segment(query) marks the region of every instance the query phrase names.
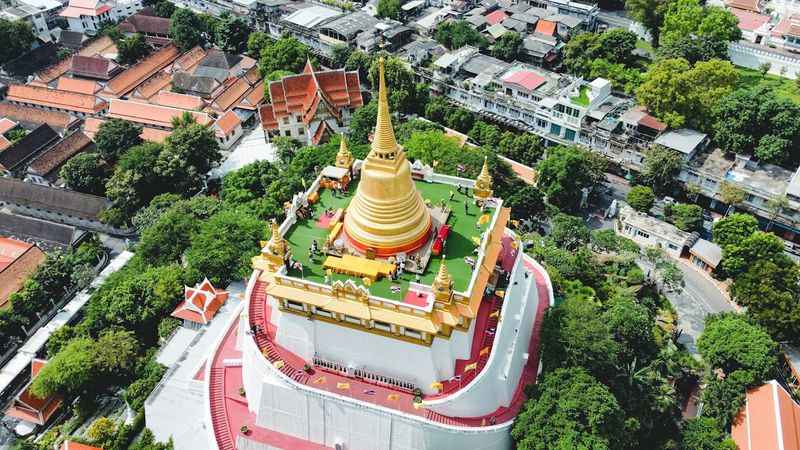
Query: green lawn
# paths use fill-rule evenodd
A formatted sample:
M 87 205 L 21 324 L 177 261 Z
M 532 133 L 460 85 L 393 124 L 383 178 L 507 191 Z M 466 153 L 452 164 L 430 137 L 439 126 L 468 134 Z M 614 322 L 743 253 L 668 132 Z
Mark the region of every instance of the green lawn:
M 766 85 L 774 87 L 777 94 L 782 97 L 790 99 L 796 102 L 800 103 L 800 90 L 794 80 L 793 80 L 776 75 L 768 74 L 765 76 L 758 70 L 741 67 L 736 67 L 740 75 L 738 83 L 738 87 L 743 88 L 749 88 L 761 85 Z
M 589 104 L 588 90 L 589 90 L 588 86 L 582 85 L 579 89 L 579 95 L 570 99 L 574 104 L 581 106 L 588 106 Z
M 472 274 L 472 268 L 464 262 L 464 257 L 472 255 L 475 245 L 472 240 L 472 236 L 479 236 L 488 226 L 475 227 L 481 211 L 465 195 L 455 192 L 455 186 L 419 182 L 415 184 L 425 200 L 429 200 L 434 204 L 443 199 L 447 199 L 451 190 L 456 193 L 452 202 L 452 211 L 448 223 L 453 228 L 446 244 L 446 257 L 448 269 L 454 280 L 454 288 L 460 292 L 466 289 Z M 324 271 L 321 265 L 325 257 L 319 255 L 313 261 L 308 257 L 312 240 L 316 239 L 320 247 L 327 236 L 328 230 L 316 226 L 316 219 L 299 221 L 288 231 L 286 238 L 291 248 L 295 259 L 303 264 L 303 278 L 322 283 L 324 279 Z M 408 283 L 415 280 L 415 275 L 406 273 L 396 283 L 388 279 L 380 279 L 370 287 L 371 294 L 393 300 L 402 300 L 406 295 Z M 319 202 L 313 206 L 316 218 L 327 208 L 338 208 L 347 206 L 357 186 L 353 183 L 350 188 L 351 196 L 334 198 L 330 190 L 322 190 Z M 438 271 L 441 261 L 440 257 L 433 257 L 421 279 L 424 284 L 430 284 Z M 335 274 L 331 277 L 335 280 L 344 280 L 353 278 L 345 275 Z M 401 292 L 394 294 L 391 290 L 392 283 L 401 286 Z M 465 214 L 463 204 L 465 199 L 469 200 L 469 215 Z M 300 277 L 301 273 L 297 270 L 290 270 L 290 275 Z

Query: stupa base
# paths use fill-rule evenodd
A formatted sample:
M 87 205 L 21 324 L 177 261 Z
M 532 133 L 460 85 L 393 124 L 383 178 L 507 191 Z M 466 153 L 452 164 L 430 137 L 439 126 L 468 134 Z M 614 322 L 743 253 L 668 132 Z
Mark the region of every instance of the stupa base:
M 417 239 L 411 242 L 401 245 L 389 247 L 374 247 L 360 242 L 351 236 L 345 228 L 345 233 L 347 237 L 348 244 L 364 255 L 374 255 L 375 257 L 386 258 L 402 253 L 411 253 L 423 247 L 431 238 L 431 225 L 429 225 L 425 232 Z

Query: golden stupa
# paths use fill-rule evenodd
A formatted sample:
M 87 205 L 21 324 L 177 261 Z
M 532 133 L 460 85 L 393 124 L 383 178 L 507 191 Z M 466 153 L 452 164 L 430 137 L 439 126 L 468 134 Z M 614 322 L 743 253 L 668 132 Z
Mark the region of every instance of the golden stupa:
M 484 201 L 490 198 L 493 193 L 492 187 L 493 183 L 488 167 L 488 159 L 485 157 L 482 169 L 478 177 L 477 177 L 473 191 L 476 200 Z
M 412 179 L 410 167 L 403 150 L 396 142 L 390 116 L 385 83 L 383 58 L 379 64 L 379 98 L 377 120 L 371 149 L 362 166 L 360 180 L 356 194 L 347 209 L 344 221 L 344 229 L 352 244 L 361 251 L 381 256 L 387 256 L 415 250 L 424 245 L 428 238 L 431 228 L 431 217 Z

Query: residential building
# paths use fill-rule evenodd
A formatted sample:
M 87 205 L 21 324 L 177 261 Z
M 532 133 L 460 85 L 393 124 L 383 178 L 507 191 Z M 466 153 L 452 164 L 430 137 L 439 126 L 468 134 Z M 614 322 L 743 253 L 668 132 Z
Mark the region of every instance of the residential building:
M 111 101 L 107 117 L 125 120 L 148 127 L 164 130 L 172 130 L 174 127 L 172 121 L 181 117 L 183 114 L 188 112 L 195 120 L 199 124 L 209 126 L 213 121 L 210 116 L 206 113 L 144 103 L 129 100 L 113 99 Z
M 90 138 L 81 131 L 76 131 L 58 142 L 42 153 L 29 164 L 27 169 L 26 180 L 34 183 L 48 185 L 56 185 L 59 178 L 59 170 L 67 161 L 79 153 L 91 150 L 94 145 Z
M 230 110 L 217 119 L 212 127 L 214 129 L 215 135 L 222 149 L 227 150 L 231 148 L 239 139 L 243 133 L 242 122 L 234 110 Z
M 681 129 L 671 130 L 662 133 L 655 139 L 654 144 L 674 151 L 681 155 L 685 161 L 689 161 L 700 152 L 704 150 L 710 141 L 710 138 L 704 133 L 692 129 L 682 128 Z
M 318 144 L 333 135 L 347 131 L 352 113 L 363 104 L 358 71 L 347 71 L 343 69 L 324 71 L 316 71 L 308 62 L 302 74 L 288 76 L 269 84 L 271 103 L 262 105 L 259 110 L 262 126 L 268 134 L 292 137 L 309 144 Z
M 35 107 L 50 111 L 58 111 L 70 113 L 81 118 L 88 116 L 104 114 L 108 107 L 108 103 L 96 95 L 65 91 L 32 85 L 22 85 L 14 84 L 9 86 L 6 101 L 13 104 Z
M 67 20 L 71 31 L 75 31 L 87 34 L 95 34 L 104 22 L 115 22 L 133 14 L 142 9 L 141 0 L 69 0 L 69 4 L 59 15 Z
M 0 116 L 13 120 L 22 127 L 28 130 L 32 130 L 42 124 L 46 124 L 58 133 L 62 135 L 78 128 L 80 124 L 80 120 L 75 116 L 66 112 L 39 109 L 34 107 L 5 103 L 0 103 Z
M 78 54 L 71 57 L 70 73 L 75 77 L 89 78 L 97 80 L 108 81 L 124 70 L 117 64 L 112 59 L 97 55 L 93 56 L 85 56 Z
M 149 126 L 145 126 L 140 123 L 138 124 L 143 127 L 140 136 L 142 140 L 155 142 L 159 143 L 163 143 L 166 138 L 171 134 L 171 130 L 167 130 L 162 128 L 156 128 Z M 82 132 L 93 140 L 100 127 L 106 120 L 91 117 L 85 120 Z
M 620 202 L 615 229 L 617 233 L 632 240 L 643 247 L 657 247 L 663 249 L 666 253 L 675 258 L 681 258 L 687 249 L 695 242 L 691 233 L 685 232 L 670 224 L 642 212 L 637 211 L 625 203 Z
M 55 131 L 46 124 L 42 124 L 2 152 L 0 152 L 0 174 L 6 174 L 19 175 L 24 173 L 27 164 L 39 155 L 46 149 L 58 141 L 60 137 Z
M 129 94 L 157 72 L 166 67 L 178 58 L 180 52 L 174 45 L 170 44 L 152 53 L 134 65 L 120 73 L 108 82 L 102 94 L 109 97 L 119 98 Z
M 128 17 L 119 24 L 119 31 L 128 36 L 136 34 L 141 34 L 149 44 L 159 46 L 166 45 L 171 42 L 170 29 L 171 19 L 159 17 L 153 14 L 148 7 L 139 12 Z
M 53 249 L 65 250 L 71 248 L 75 248 L 83 239 L 87 233 L 72 226 L 54 223 L 47 221 L 4 212 L 0 212 L 0 235 L 12 236 L 13 238 L 27 242 L 36 242 L 38 246 L 46 251 Z
M 794 13 L 783 17 L 777 25 L 771 30 L 771 42 L 785 49 L 796 51 L 800 50 L 800 13 Z
M 18 291 L 29 277 L 45 259 L 46 256 L 36 245 L 5 237 L 0 237 L 0 306 L 4 306 L 8 302 L 10 295 Z
M 43 42 L 53 42 L 53 37 L 50 32 L 48 21 L 49 15 L 47 10 L 41 10 L 34 6 L 22 3 L 18 3 L 13 6 L 7 7 L 0 10 L 0 18 L 12 21 L 20 20 L 29 23 L 36 37 Z M 60 9 L 60 3 L 56 2 L 58 6 Z
M 771 380 L 760 386 L 748 390 L 746 396 L 744 405 L 732 424 L 731 435 L 737 446 L 741 450 L 756 450 L 787 449 L 798 445 L 798 437 L 800 433 L 800 407 L 782 384 L 775 380 Z

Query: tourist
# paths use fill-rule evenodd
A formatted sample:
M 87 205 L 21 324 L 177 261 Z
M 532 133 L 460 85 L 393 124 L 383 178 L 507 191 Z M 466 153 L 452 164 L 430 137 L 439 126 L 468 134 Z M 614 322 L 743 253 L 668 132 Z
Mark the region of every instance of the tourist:
M 465 214 L 469 215 L 468 202 L 465 198 L 464 202 L 464 206 Z
M 454 193 L 451 189 L 449 192 L 449 201 L 452 201 L 454 197 Z

